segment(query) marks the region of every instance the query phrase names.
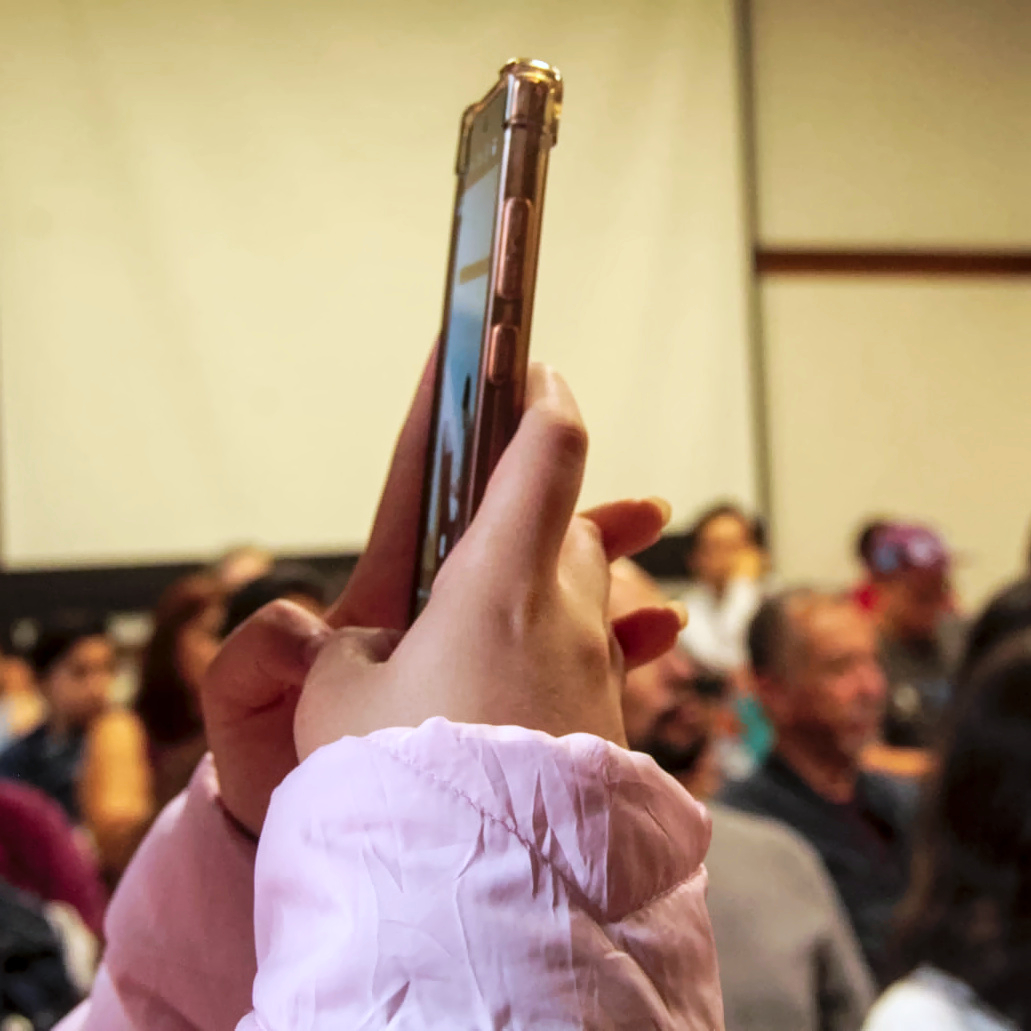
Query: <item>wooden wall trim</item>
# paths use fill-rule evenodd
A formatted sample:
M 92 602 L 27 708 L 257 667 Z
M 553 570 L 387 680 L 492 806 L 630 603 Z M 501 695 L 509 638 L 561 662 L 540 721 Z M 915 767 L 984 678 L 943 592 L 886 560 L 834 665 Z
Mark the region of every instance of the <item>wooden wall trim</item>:
M 756 274 L 774 276 L 797 275 L 1011 277 L 1031 275 L 1031 250 L 879 249 L 759 248 L 753 253 Z

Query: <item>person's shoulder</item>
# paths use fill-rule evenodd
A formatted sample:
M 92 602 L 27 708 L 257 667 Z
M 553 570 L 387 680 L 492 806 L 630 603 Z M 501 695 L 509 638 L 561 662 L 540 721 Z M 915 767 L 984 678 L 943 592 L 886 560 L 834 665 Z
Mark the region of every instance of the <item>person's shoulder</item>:
M 710 854 L 717 856 L 728 853 L 763 857 L 763 866 L 767 871 L 775 869 L 782 880 L 786 880 L 814 900 L 827 892 L 828 879 L 818 853 L 802 835 L 784 822 L 767 816 L 734 809 L 718 802 L 708 806 L 712 822 L 712 842 Z
M 760 766 L 745 779 L 728 782 L 723 788 L 716 801 L 730 808 L 761 817 L 776 818 L 777 799 L 780 792 L 764 766 Z
M 45 737 L 46 731 L 45 723 L 37 727 L 10 743 L 0 754 L 0 776 L 10 776 L 17 775 L 24 767 L 25 763 L 39 752 Z
M 862 792 L 877 815 L 886 820 L 898 831 L 908 831 L 916 817 L 919 804 L 919 792 L 916 785 L 890 775 L 873 771 L 864 771 L 861 775 Z
M 777 855 L 798 859 L 801 863 L 818 867 L 819 861 L 817 854 L 803 837 L 783 822 L 767 816 L 733 808 L 721 800 L 708 805 L 713 827 L 713 837 L 719 835 L 729 840 L 762 850 L 764 855 Z
M 915 1028 L 932 1028 L 936 1031 L 965 1031 L 969 1026 L 966 1016 L 966 1007 L 959 1005 L 953 995 L 943 988 L 938 978 L 929 977 L 919 971 L 890 987 L 873 1007 L 863 1027 L 863 1031 L 908 1031 Z

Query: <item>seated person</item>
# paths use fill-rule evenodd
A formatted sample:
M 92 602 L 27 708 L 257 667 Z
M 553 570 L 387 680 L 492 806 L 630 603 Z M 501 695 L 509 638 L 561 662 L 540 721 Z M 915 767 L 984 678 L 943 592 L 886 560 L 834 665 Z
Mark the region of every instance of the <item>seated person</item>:
M 1031 839 L 1028 815 L 1031 811 L 1031 639 L 1025 631 L 988 650 L 957 685 L 957 695 L 947 718 L 939 766 L 931 783 L 915 846 L 915 877 L 900 911 L 895 948 L 897 981 L 874 1007 L 865 1026 L 868 1031 L 1015 1031 L 1031 1027 L 1031 991 L 1027 982 L 1031 949 Z
M 964 624 L 955 614 L 950 581 L 951 557 L 942 538 L 926 527 L 897 523 L 884 525 L 876 534 L 871 551 L 871 565 L 878 578 L 876 614 L 879 638 L 879 658 L 887 679 L 888 693 L 882 740 L 887 746 L 924 750 L 932 744 L 943 711 L 951 693 L 951 683 L 964 647 Z
M 85 618 L 66 617 L 54 620 L 42 628 L 30 657 L 48 709 L 47 718 L 40 726 L 8 747 L 0 756 L 0 775 L 35 787 L 56 800 L 72 823 L 88 829 L 99 855 L 102 869 L 113 881 L 124 866 L 151 812 L 149 771 L 143 731 L 135 717 L 109 704 L 115 669 L 115 651 L 102 622 Z
M 44 903 L 65 903 L 75 910 L 86 927 L 97 937 L 101 935 L 105 901 L 105 895 L 96 864 L 76 836 L 73 828 L 58 805 L 36 789 L 9 781 L 0 781 L 0 880 L 19 890 L 30 893 Z
M 221 629 L 221 637 L 226 637 L 263 606 L 275 600 L 288 600 L 316 615 L 321 615 L 325 610 L 327 599 L 327 587 L 323 578 L 309 567 L 297 562 L 281 562 L 260 576 L 238 587 L 228 598 L 224 620 Z
M 877 604 L 877 584 L 878 576 L 872 562 L 873 545 L 877 534 L 890 523 L 883 519 L 872 519 L 862 525 L 856 535 L 854 546 L 854 552 L 862 571 L 862 579 L 852 591 L 852 599 L 858 607 L 867 612 L 875 611 Z
M 38 726 L 45 719 L 46 705 L 38 689 L 30 666 L 23 657 L 0 653 L 0 747 L 4 747 L 12 740 L 23 736 Z
M 155 610 L 152 634 L 142 657 L 139 688 L 133 706 L 146 731 L 154 786 L 155 808 L 160 809 L 184 789 L 207 748 L 200 708 L 200 685 L 208 667 L 218 650 L 224 613 L 224 590 L 214 575 L 201 573 L 185 577 L 172 584 L 160 598 Z
M 749 621 L 762 597 L 755 575 L 753 527 L 741 510 L 733 504 L 721 504 L 709 509 L 698 518 L 687 534 L 686 566 L 692 581 L 681 599 L 689 614 L 689 622 L 681 636 L 682 645 L 694 659 L 710 671 L 728 674 L 736 673 L 746 665 L 745 638 Z
M 705 863 L 709 876 L 707 901 L 718 953 L 726 1023 L 728 1031 L 857 1031 L 874 996 L 871 979 L 836 891 L 813 849 L 787 827 L 710 802 L 720 785 L 713 738 L 718 699 L 704 697 L 696 691 L 697 669 L 685 652 L 677 649 L 628 673 L 623 699 L 624 721 L 630 746 L 647 753 L 709 807 L 713 837 Z M 629 559 L 614 564 L 610 608 L 614 618 L 664 601 L 658 586 Z
M 39 726 L 10 745 L 0 756 L 0 775 L 34 786 L 59 803 L 73 824 L 82 824 L 79 784 L 88 726 L 109 708 L 111 689 L 115 673 L 115 651 L 102 622 L 85 618 L 68 617 L 52 621 L 41 628 L 30 658 L 42 694 L 47 704 L 47 717 Z
M 870 967 L 879 978 L 885 977 L 885 941 L 894 909 L 906 887 L 908 876 L 908 827 L 912 817 L 894 783 L 860 768 L 864 748 L 877 735 L 883 715 L 886 683 L 877 659 L 876 636 L 870 620 L 847 597 L 811 590 L 792 590 L 766 600 L 752 621 L 748 638 L 757 693 L 775 729 L 774 752 L 748 780 L 726 787 L 722 800 L 739 810 L 781 821 L 803 836 L 819 854 L 842 899 Z

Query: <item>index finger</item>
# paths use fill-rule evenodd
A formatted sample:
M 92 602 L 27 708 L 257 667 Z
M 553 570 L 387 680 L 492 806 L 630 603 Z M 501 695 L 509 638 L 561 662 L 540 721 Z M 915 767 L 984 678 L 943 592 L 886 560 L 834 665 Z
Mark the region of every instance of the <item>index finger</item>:
M 368 544 L 341 595 L 326 614 L 326 621 L 331 627 L 356 626 L 404 630 L 407 626 L 416 561 L 425 463 L 431 424 L 438 349 L 437 344 L 426 363 L 407 417 L 396 444 L 390 468 L 374 521 Z

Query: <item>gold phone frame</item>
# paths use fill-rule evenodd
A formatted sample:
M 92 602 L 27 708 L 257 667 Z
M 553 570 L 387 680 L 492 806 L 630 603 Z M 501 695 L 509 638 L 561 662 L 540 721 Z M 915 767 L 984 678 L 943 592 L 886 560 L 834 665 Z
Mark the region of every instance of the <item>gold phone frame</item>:
M 490 248 L 486 311 L 480 343 L 479 375 L 471 438 L 473 444 L 462 510 L 466 515 L 462 532 L 477 510 L 491 474 L 516 429 L 523 410 L 546 178 L 550 151 L 557 140 L 563 90 L 560 72 L 543 61 L 516 58 L 503 65 L 497 82 L 486 95 L 463 111 L 456 162 L 457 183 L 452 221 L 440 347 L 438 355 L 432 429 L 427 452 L 412 610 L 414 619 L 420 609 L 420 583 L 430 514 L 437 432 L 458 240 L 459 204 L 465 190 L 477 126 L 504 94 L 503 139 L 497 200 Z

